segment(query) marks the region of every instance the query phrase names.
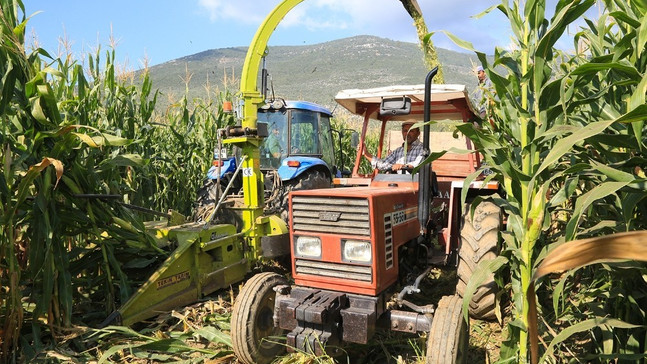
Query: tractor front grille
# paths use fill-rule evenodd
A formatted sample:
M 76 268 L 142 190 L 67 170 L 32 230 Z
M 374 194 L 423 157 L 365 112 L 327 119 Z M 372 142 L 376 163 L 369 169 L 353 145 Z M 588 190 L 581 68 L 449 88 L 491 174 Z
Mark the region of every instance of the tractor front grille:
M 338 263 L 315 261 L 297 259 L 295 262 L 296 273 L 345 279 L 366 282 L 372 282 L 372 270 L 370 266 L 361 266 L 342 263 Z
M 319 233 L 331 233 L 355 235 L 370 236 L 370 227 L 368 203 L 368 199 L 356 198 L 322 197 L 293 196 L 292 201 L 292 220 L 294 231 L 303 231 Z

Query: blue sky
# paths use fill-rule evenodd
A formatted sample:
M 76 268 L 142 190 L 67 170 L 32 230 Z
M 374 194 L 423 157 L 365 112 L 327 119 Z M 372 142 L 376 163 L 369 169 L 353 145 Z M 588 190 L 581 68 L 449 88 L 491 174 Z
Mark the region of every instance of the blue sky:
M 35 42 L 54 56 L 59 55 L 60 39 L 67 38 L 75 57 L 80 58 L 100 45 L 105 49 L 110 45 L 110 34 L 117 42 L 117 60 L 131 69 L 141 68 L 145 57 L 153 65 L 209 49 L 249 45 L 259 23 L 280 0 L 116 0 L 106 1 L 84 0 L 25 0 L 26 14 L 33 17 L 28 21 L 27 44 Z M 270 45 L 290 45 L 313 44 L 356 35 L 374 35 L 395 40 L 417 42 L 415 27 L 399 0 L 306 0 L 288 14 L 270 40 Z M 510 32 L 505 18 L 497 11 L 479 19 L 471 18 L 499 1 L 493 0 L 460 0 L 444 1 L 418 0 L 430 30 L 447 30 L 473 43 L 479 49 L 491 55 L 495 46 L 507 47 L 510 42 Z M 439 34 L 433 38 L 435 46 L 458 50 L 445 36 Z

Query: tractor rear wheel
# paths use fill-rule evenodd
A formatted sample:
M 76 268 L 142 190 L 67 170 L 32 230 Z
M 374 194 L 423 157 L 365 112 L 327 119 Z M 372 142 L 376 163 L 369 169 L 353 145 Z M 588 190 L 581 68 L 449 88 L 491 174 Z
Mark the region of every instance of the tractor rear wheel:
M 270 272 L 264 272 L 254 276 L 245 283 L 236 300 L 232 311 L 231 326 L 231 334 L 233 350 L 240 361 L 247 364 L 268 364 L 286 349 L 285 343 L 276 341 L 284 335 L 284 330 L 274 326 L 273 318 L 275 297 L 274 286 L 287 284 L 286 278 L 276 273 Z
M 233 176 L 232 172 L 224 174 L 220 182 L 220 188 L 218 190 L 217 181 L 213 179 L 206 179 L 201 187 L 198 191 L 196 200 L 193 204 L 194 208 L 192 216 L 192 221 L 197 222 L 201 222 L 205 221 L 216 207 L 219 197 L 221 196 L 229 182 Z M 241 187 L 237 177 L 228 192 L 228 195 L 235 194 Z
M 463 317 L 462 300 L 459 296 L 454 295 L 452 296 L 445 296 L 441 298 L 433 316 L 431 328 L 427 340 L 426 364 L 457 363 L 464 363 L 466 359 L 466 355 L 469 343 L 469 325 Z
M 289 222 L 289 214 L 288 210 L 289 206 L 289 195 L 290 191 L 319 189 L 324 188 L 331 188 L 331 181 L 324 172 L 317 170 L 311 170 L 305 172 L 297 178 L 284 184 L 283 187 L 281 203 L 280 216 L 285 222 Z
M 501 209 L 490 201 L 483 201 L 476 208 L 472 215 L 469 205 L 465 208 L 462 219 L 460 233 L 461 239 L 459 254 L 457 293 L 460 297 L 464 297 L 468 282 L 479 263 L 496 258 L 498 249 L 498 236 L 501 224 Z M 499 288 L 494 280 L 494 275 L 490 274 L 486 280 L 481 284 L 473 295 L 469 307 L 469 313 L 471 318 L 486 320 L 494 320 L 496 316 L 496 295 Z
M 192 219 L 195 222 L 202 222 L 209 216 L 215 207 L 217 202 L 216 198 L 220 195 L 218 190 L 216 181 L 211 179 L 206 179 L 202 186 L 198 191 L 196 200 L 194 203 L 194 209 Z

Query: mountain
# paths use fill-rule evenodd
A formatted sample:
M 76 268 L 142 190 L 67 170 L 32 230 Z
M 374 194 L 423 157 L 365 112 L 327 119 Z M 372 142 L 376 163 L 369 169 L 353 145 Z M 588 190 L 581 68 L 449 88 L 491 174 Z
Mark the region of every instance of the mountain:
M 422 52 L 417 44 L 397 41 L 371 36 L 356 36 L 313 45 L 270 47 L 266 62 L 276 96 L 288 99 L 312 101 L 333 108 L 335 94 L 342 89 L 379 87 L 400 84 L 422 84 L 427 72 L 424 65 Z M 228 89 L 236 92 L 247 47 L 236 47 L 209 50 L 154 66 L 149 69 L 153 85 L 168 97 L 161 97 L 160 102 L 167 104 L 169 99 L 175 100 L 185 92 L 186 85 L 185 80 L 189 80 L 189 98 L 206 98 L 207 89 L 214 91 Z M 472 70 L 477 61 L 474 55 L 437 48 L 438 56 L 442 66 L 446 83 L 466 84 L 471 92 L 476 85 L 476 76 Z

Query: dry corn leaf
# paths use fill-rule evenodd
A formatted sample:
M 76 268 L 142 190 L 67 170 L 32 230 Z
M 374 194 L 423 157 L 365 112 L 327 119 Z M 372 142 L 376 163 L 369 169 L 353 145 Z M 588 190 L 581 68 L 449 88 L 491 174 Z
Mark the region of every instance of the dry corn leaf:
M 531 363 L 538 363 L 538 335 L 536 301 L 534 282 L 543 276 L 554 273 L 558 273 L 596 263 L 609 262 L 624 260 L 647 261 L 647 231 L 634 231 L 572 241 L 561 245 L 550 252 L 536 269 L 527 294 L 527 299 L 530 304 L 528 316 L 528 329 L 531 346 Z
M 596 263 L 605 262 L 610 262 L 620 260 L 632 260 L 647 261 L 647 231 L 633 231 L 592 238 L 573 241 L 563 244 L 549 253 L 535 271 L 533 278 L 534 281 L 548 274 L 562 272 L 573 269 Z

